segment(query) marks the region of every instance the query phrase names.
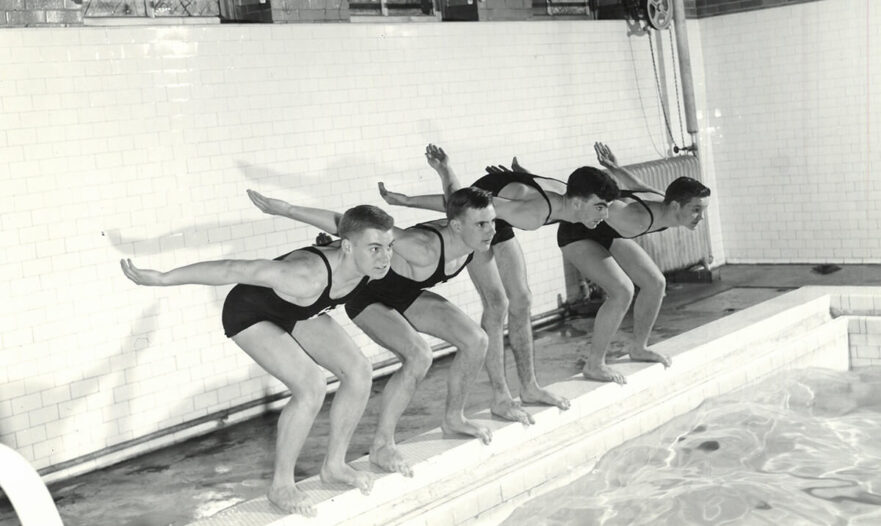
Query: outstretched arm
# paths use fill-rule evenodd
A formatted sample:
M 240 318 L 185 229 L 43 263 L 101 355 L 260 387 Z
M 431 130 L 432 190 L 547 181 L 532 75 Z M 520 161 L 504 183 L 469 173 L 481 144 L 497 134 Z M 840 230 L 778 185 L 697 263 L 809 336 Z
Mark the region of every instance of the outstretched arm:
M 445 197 L 439 194 L 416 196 L 408 196 L 404 194 L 390 191 L 385 188 L 384 183 L 380 182 L 378 184 L 380 194 L 384 201 L 390 205 L 433 210 L 443 212 L 445 211 Z
M 136 268 L 129 258 L 120 261 L 123 273 L 135 284 L 149 286 L 168 286 L 188 284 L 216 285 L 241 284 L 269 287 L 294 296 L 310 296 L 316 293 L 316 281 L 309 276 L 305 262 L 294 264 L 271 260 L 219 260 L 196 263 L 176 268 L 166 272 Z
M 630 171 L 620 166 L 615 157 L 608 146 L 597 141 L 594 146 L 598 161 L 601 165 L 608 169 L 611 175 L 621 183 L 626 188 L 630 190 L 645 191 L 652 192 L 664 196 L 663 192 L 647 184 Z
M 285 217 L 314 226 L 330 234 L 338 234 L 338 224 L 342 214 L 328 210 L 294 205 L 279 199 L 269 198 L 249 189 L 247 193 L 252 202 L 264 213 Z

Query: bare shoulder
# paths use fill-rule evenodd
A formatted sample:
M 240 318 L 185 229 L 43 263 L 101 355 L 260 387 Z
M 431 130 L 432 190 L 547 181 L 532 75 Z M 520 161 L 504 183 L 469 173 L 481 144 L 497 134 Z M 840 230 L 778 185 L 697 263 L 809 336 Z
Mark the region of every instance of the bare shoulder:
M 428 228 L 417 226 L 412 226 L 402 231 L 401 235 L 396 237 L 394 246 L 395 252 L 410 263 L 419 266 L 428 265 L 436 262 L 440 251 L 440 241 L 438 235 Z M 433 222 L 428 225 L 438 231 L 442 228 Z
M 328 278 L 327 266 L 321 256 L 310 250 L 298 249 L 288 254 L 279 262 L 283 265 L 280 269 L 286 279 L 297 285 L 304 295 L 308 295 L 315 290 L 319 291 L 326 287 Z M 338 248 L 320 248 L 316 247 L 315 250 L 320 251 L 331 264 L 338 257 Z

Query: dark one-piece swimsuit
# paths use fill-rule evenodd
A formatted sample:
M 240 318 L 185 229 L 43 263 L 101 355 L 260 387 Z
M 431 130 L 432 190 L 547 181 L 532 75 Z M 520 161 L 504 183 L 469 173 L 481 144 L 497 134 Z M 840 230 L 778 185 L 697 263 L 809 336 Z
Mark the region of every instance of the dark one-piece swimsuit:
M 624 236 L 604 221 L 598 224 L 596 228 L 590 229 L 583 224 L 560 221 L 557 234 L 557 244 L 561 248 L 571 243 L 582 240 L 593 240 L 608 250 L 616 238 L 631 239 L 651 233 L 667 230 L 664 228 L 653 230 L 654 217 L 650 208 L 636 193 L 652 193 L 654 192 L 621 190 L 619 198 L 630 198 L 642 205 L 649 214 L 650 221 L 648 226 L 642 233 L 629 238 Z
M 423 281 L 416 281 L 400 275 L 390 269 L 383 279 L 370 281 L 359 293 L 346 303 L 345 308 L 349 317 L 353 319 L 359 315 L 366 307 L 374 303 L 380 303 L 403 314 L 421 294 L 425 290 L 439 283 L 445 282 L 459 274 L 472 259 L 473 253 L 469 254 L 464 264 L 451 275 L 445 274 L 445 254 L 443 238 L 440 231 L 428 225 L 419 224 L 414 227 L 430 230 L 440 238 L 440 256 L 437 268 L 431 276 Z
M 515 183 L 523 184 L 536 189 L 545 200 L 548 206 L 548 213 L 546 218 L 544 224 L 549 224 L 549 220 L 551 213 L 551 206 L 550 201 L 545 191 L 538 183 L 535 179 L 546 179 L 561 182 L 555 179 L 548 178 L 522 172 L 505 172 L 503 173 L 493 173 L 485 175 L 473 183 L 471 186 L 482 189 L 489 192 L 494 196 L 498 196 L 499 192 L 505 187 L 510 184 Z M 514 232 L 511 224 L 501 219 L 495 219 L 495 224 L 496 232 L 492 240 L 491 245 L 495 245 L 508 240 L 514 237 Z
M 329 262 L 322 251 L 313 247 L 305 247 L 298 250 L 315 253 L 323 260 L 327 270 L 327 285 L 315 302 L 307 306 L 296 305 L 279 297 L 272 288 L 243 284 L 239 284 L 232 288 L 225 299 L 222 314 L 222 324 L 227 337 L 231 337 L 259 322 L 270 321 L 290 334 L 297 322 L 311 318 L 327 311 L 355 296 L 359 290 L 364 287 L 368 280 L 366 276 L 347 294 L 338 298 L 330 298 L 332 283 L 332 272 Z M 290 253 L 275 258 L 276 261 L 284 260 Z

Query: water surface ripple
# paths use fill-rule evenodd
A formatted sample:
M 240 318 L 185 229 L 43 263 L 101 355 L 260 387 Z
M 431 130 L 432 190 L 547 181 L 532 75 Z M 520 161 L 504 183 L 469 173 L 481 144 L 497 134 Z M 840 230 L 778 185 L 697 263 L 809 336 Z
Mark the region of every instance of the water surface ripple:
M 588 475 L 519 507 L 503 525 L 677 525 L 874 525 L 881 524 L 881 366 L 846 372 L 812 369 L 788 372 L 732 393 L 705 401 L 700 407 L 608 452 Z

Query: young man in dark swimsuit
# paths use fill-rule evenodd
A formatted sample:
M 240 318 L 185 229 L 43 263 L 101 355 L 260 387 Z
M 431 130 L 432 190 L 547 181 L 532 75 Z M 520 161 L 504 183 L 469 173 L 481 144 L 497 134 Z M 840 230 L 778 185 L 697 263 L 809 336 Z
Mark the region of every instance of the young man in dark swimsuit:
M 393 218 L 377 207 L 362 204 L 347 211 L 339 221 L 340 242 L 328 247 L 308 247 L 296 250 L 272 260 L 222 260 L 196 263 L 164 272 L 136 268 L 129 259 L 120 262 L 126 276 L 138 285 L 159 286 L 190 284 L 218 285 L 237 284 L 228 294 L 223 307 L 222 320 L 225 333 L 264 369 L 287 386 L 292 396 L 279 416 L 273 481 L 268 496 L 271 502 L 285 511 L 315 515 L 312 499 L 296 487 L 294 477 L 295 464 L 313 422 L 322 406 L 326 392 L 325 374 L 319 366 L 325 367 L 341 380 L 330 411 L 331 426 L 327 453 L 320 473 L 322 481 L 343 483 L 357 487 L 367 495 L 374 482 L 370 473 L 356 470 L 345 463 L 346 450 L 369 397 L 372 377 L 371 365 L 348 335 L 326 311 L 348 300 L 371 279 L 381 279 L 388 271 L 391 258 Z
M 401 361 L 402 367 L 392 375 L 384 390 L 377 429 L 370 451 L 371 462 L 388 471 L 396 471 L 412 477 L 412 468 L 395 446 L 395 427 L 432 363 L 431 348 L 418 332 L 438 337 L 458 348 L 449 373 L 446 409 L 441 428 L 446 432 L 472 435 L 489 444 L 491 431 L 465 418 L 464 413 L 467 391 L 474 382 L 484 361 L 487 344 L 486 334 L 471 318 L 443 297 L 426 289 L 455 277 L 471 261 L 474 254 L 489 250 L 494 232 L 492 198 L 487 192 L 467 187 L 454 193 L 447 202 L 447 219 L 419 224 L 406 229 L 395 228 L 391 269 L 383 279 L 369 282 L 345 307 L 355 324 L 376 342 L 394 353 Z M 249 191 L 252 201 L 264 212 L 308 223 L 330 233 L 336 233 L 333 211 L 296 206 Z M 439 161 L 436 157 L 428 156 L 430 165 Z
M 607 296 L 596 315 L 593 334 L 588 353 L 584 358 L 583 375 L 589 379 L 627 383 L 622 374 L 606 365 L 605 359 L 609 344 L 620 326 L 634 296 L 634 284 L 640 288 L 634 304 L 633 338 L 627 352 L 632 360 L 658 362 L 668 367 L 670 358 L 648 349 L 648 340 L 662 303 L 666 284 L 663 274 L 647 253 L 632 238 L 679 226 L 694 230 L 703 218 L 709 201 L 710 189 L 694 179 L 686 177 L 677 178 L 662 192 L 646 184 L 631 172 L 620 166 L 611 150 L 603 143 L 595 143 L 595 149 L 599 163 L 608 169 L 624 189 L 618 199 L 612 203 L 604 223 L 590 229 L 581 224 L 560 222 L 557 239 L 565 259 L 577 268 L 583 276 L 603 289 Z M 514 158 L 512 166 L 514 173 L 526 172 Z
M 530 174 L 488 174 L 471 185 L 492 192 L 497 217 L 496 232 L 490 251 L 476 254 L 468 269 L 481 298 L 484 308 L 481 324 L 489 338 L 486 365 L 494 395 L 491 411 L 499 417 L 528 424 L 533 422 L 532 416 L 513 400 L 505 375 L 503 329 L 506 313 L 508 317 L 509 338 L 515 358 L 520 385 L 521 402 L 552 405 L 568 410 L 569 401 L 539 386 L 535 375 L 534 348 L 530 317 L 531 301 L 523 253 L 512 229 L 535 230 L 542 226 L 561 221 L 579 222 L 593 228 L 604 220 L 610 203 L 619 195 L 616 183 L 604 172 L 595 168 L 583 167 L 574 171 L 567 183 Z M 458 179 L 449 165 L 448 158 L 442 149 L 429 144 L 429 151 L 443 161 L 433 165 L 443 181 L 444 195 L 410 197 L 388 191 L 380 183 L 380 192 L 388 204 L 443 210 L 444 197 L 461 188 Z

